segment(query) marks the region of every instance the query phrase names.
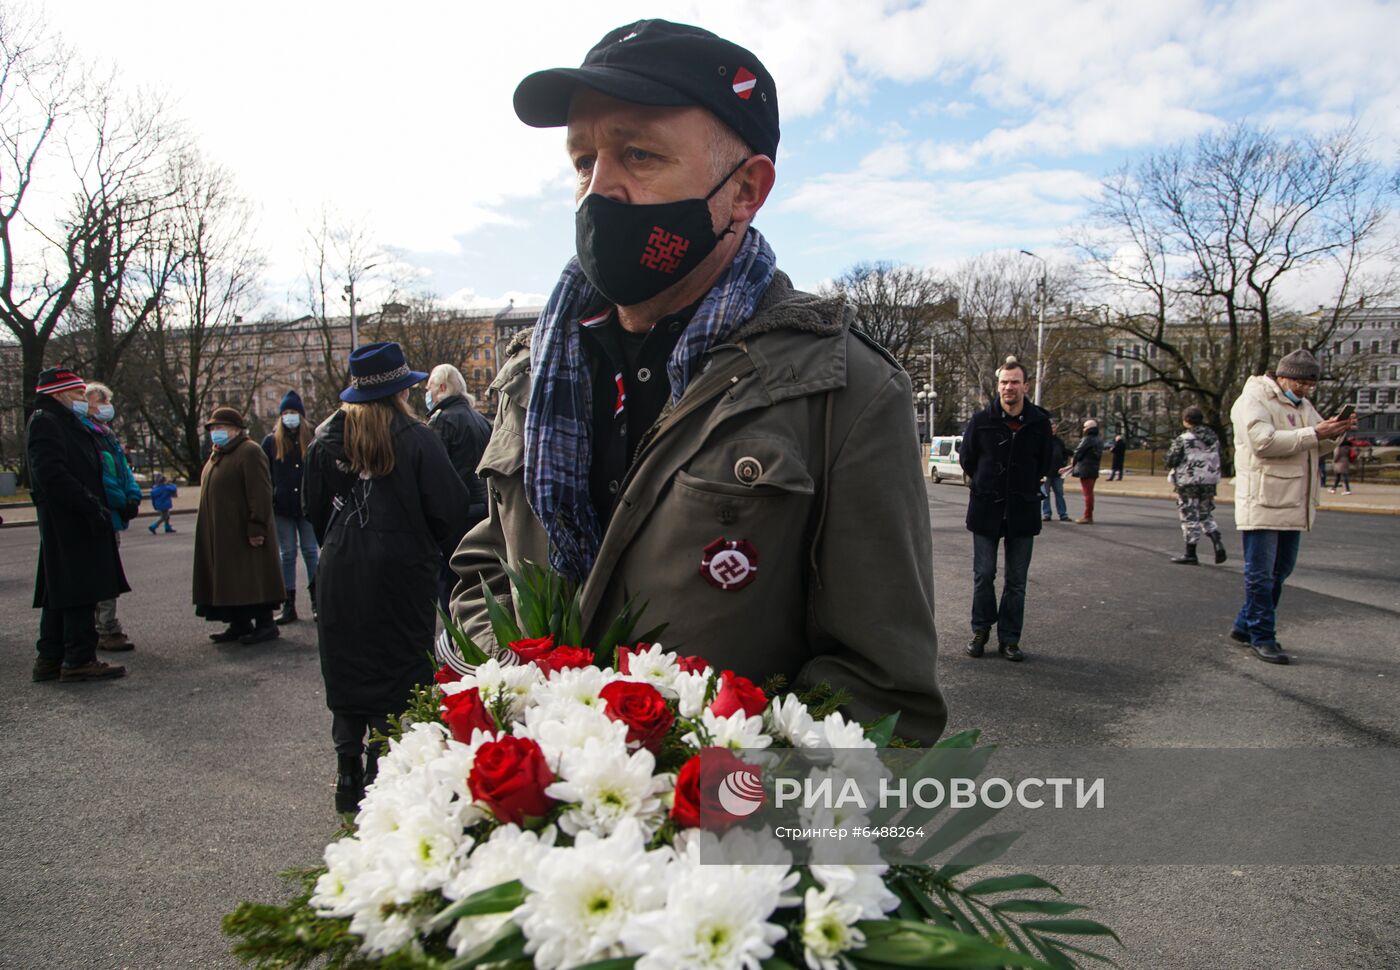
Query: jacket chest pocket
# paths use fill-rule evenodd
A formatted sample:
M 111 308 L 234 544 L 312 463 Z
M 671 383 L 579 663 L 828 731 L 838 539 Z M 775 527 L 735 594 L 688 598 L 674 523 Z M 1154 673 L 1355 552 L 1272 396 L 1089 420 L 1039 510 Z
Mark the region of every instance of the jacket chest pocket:
M 789 442 L 777 438 L 753 437 L 726 441 L 719 447 L 702 452 L 684 469 L 678 470 L 675 477 L 675 492 L 688 502 L 712 506 L 720 524 L 732 524 L 747 510 L 757 513 L 786 497 L 811 496 L 815 490 L 812 477 L 795 447 Z
M 1303 505 L 1306 495 L 1306 483 L 1302 469 L 1295 466 L 1282 466 L 1261 468 L 1259 495 L 1259 506 L 1267 508 L 1297 508 Z

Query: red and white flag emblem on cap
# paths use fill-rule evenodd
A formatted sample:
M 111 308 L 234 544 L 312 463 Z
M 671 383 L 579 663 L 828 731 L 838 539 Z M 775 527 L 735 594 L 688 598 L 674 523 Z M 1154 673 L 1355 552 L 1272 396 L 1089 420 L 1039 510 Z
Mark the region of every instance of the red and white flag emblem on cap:
M 746 100 L 750 98 L 757 81 L 756 77 L 748 69 L 740 67 L 735 75 L 732 87 L 735 94 L 742 99 Z

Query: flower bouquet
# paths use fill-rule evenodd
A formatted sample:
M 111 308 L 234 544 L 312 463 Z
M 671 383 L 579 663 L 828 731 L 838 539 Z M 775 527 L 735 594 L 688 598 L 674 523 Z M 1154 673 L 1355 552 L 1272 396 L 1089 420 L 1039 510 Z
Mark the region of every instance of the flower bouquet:
M 894 716 L 865 727 L 841 714 L 839 692 L 785 693 L 642 641 L 625 647 L 637 615 L 629 608 L 604 638 L 606 661 L 579 643 L 576 592 L 544 570 L 528 566 L 510 575 L 522 621 L 485 591 L 497 642 L 511 645 L 506 657 L 489 656 L 449 623 L 455 651 L 397 725 L 351 830 L 325 848 L 325 867 L 301 873 L 303 892 L 285 907 L 245 903 L 224 919 L 237 956 L 259 967 L 404 968 L 710 968 L 1073 967 L 1077 957 L 1106 958 L 1063 939 L 1114 934 L 1100 923 L 1068 916 L 1084 907 L 1060 900 L 1054 886 L 1029 874 L 964 881 L 971 865 L 907 866 L 794 863 L 763 833 L 705 823 L 709 792 L 702 790 L 703 756 L 740 749 L 871 749 L 896 743 Z M 706 851 L 719 846 L 743 864 L 705 864 Z M 940 748 L 972 748 L 975 731 L 942 740 Z M 976 827 L 956 822 L 961 838 Z

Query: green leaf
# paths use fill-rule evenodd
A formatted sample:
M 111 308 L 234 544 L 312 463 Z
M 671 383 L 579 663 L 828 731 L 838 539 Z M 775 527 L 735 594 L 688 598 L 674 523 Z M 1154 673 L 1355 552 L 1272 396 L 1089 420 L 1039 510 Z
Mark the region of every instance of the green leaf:
M 459 957 L 444 965 L 444 970 L 468 970 L 485 965 L 501 963 L 524 958 L 526 941 L 520 928 L 513 924 L 507 924 L 496 936 Z
M 1031 920 L 1021 924 L 1024 928 L 1043 933 L 1051 933 L 1069 935 L 1109 936 L 1121 944 L 1121 940 L 1113 930 L 1098 922 L 1084 919 Z
M 1102 954 L 1070 944 L 1061 940 L 1055 940 L 1054 944 L 1057 950 L 1067 950 L 1074 953 L 1112 966 L 1117 967 L 1117 963 L 1108 957 Z
M 960 894 L 971 896 L 984 895 L 1003 892 L 1045 889 L 1058 893 L 1062 892 L 1057 887 L 1041 878 L 1030 874 L 1017 875 L 988 878 L 959 889 Z
M 771 957 L 761 962 L 760 967 L 764 970 L 796 970 L 793 964 L 779 957 Z
M 521 620 L 524 624 L 524 634 L 531 638 L 545 637 L 550 631 L 548 622 L 549 604 L 538 585 L 526 580 L 525 575 L 530 574 L 534 577 L 528 562 L 522 563 L 522 572 L 514 571 L 502 557 L 498 556 L 498 560 L 514 591 L 514 600 Z
M 516 880 L 480 891 L 457 901 L 436 915 L 429 924 L 429 932 L 436 932 L 445 929 L 460 918 L 511 912 L 523 903 L 526 894 L 520 881 Z
M 1075 970 L 1074 963 L 1057 947 L 1053 941 L 1042 938 L 1032 934 L 1028 934 L 1033 945 L 1044 957 L 1046 961 L 1053 970 Z
M 1026 954 L 1007 949 L 981 937 L 927 924 L 898 920 L 869 920 L 855 924 L 866 937 L 865 947 L 844 954 L 854 966 L 872 968 L 903 967 L 936 967 L 954 970 L 977 970 L 1001 967 L 1034 968 L 1038 970 L 1050 970 L 1046 964 Z
M 513 612 L 503 607 L 492 592 L 484 579 L 481 580 L 481 589 L 484 602 L 496 641 L 502 649 L 506 649 L 509 643 L 524 639 L 520 629 L 516 622 Z
M 900 714 L 896 712 L 881 719 L 866 729 L 865 737 L 878 747 L 888 747 L 894 735 L 895 727 Z
M 974 747 L 981 733 L 981 729 L 969 729 L 939 740 L 931 747 L 941 749 L 958 749 Z
M 1007 913 L 1030 913 L 1054 916 L 1065 915 L 1072 912 L 1088 909 L 1086 905 L 1052 900 L 1024 899 L 1013 899 L 995 904 L 990 908 L 998 912 Z
M 438 605 L 437 610 L 446 630 L 453 641 L 458 652 L 467 664 L 478 665 L 486 662 L 490 656 L 472 640 L 451 617 Z

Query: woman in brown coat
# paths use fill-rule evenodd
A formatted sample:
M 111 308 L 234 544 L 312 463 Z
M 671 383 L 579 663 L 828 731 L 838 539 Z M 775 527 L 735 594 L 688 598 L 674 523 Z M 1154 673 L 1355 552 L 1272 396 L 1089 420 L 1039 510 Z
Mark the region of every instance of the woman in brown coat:
M 217 407 L 206 424 L 213 447 L 202 473 L 200 501 L 196 524 L 193 594 L 197 616 L 229 624 L 226 630 L 210 636 L 213 641 L 252 644 L 278 638 L 279 632 L 273 620 L 273 610 L 285 597 L 273 520 L 273 494 L 267 459 L 261 448 L 249 439 L 243 417 L 232 407 Z

